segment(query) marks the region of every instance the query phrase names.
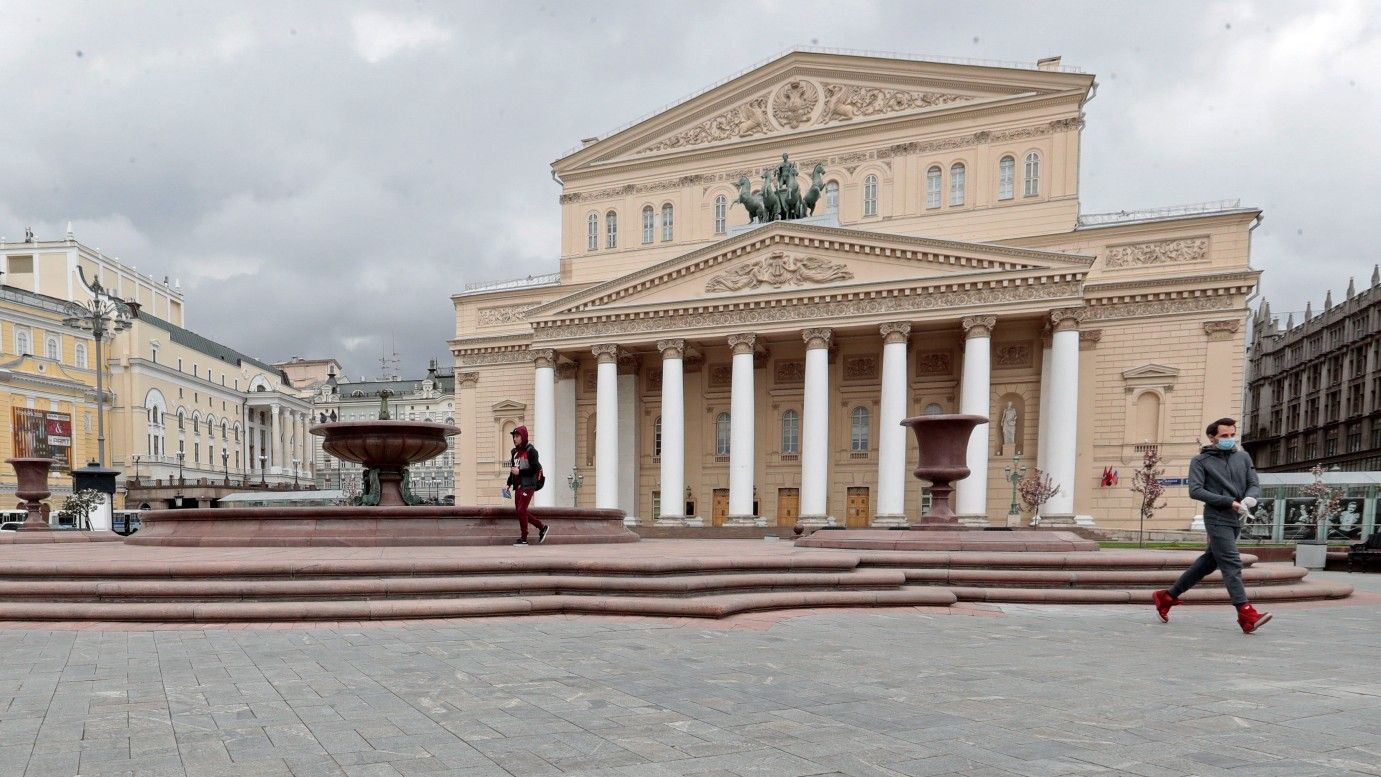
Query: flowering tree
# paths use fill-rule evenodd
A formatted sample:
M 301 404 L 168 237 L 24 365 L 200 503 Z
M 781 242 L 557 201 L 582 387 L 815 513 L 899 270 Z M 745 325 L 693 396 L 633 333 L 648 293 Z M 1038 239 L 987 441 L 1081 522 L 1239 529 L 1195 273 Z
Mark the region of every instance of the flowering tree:
M 1038 468 L 1033 468 L 1028 476 L 1019 482 L 1017 488 L 1019 498 L 1024 508 L 1035 512 L 1039 511 L 1040 507 L 1060 492 L 1060 486 L 1054 484 L 1048 473 Z M 1039 516 L 1033 516 L 1033 525 L 1039 522 Z
M 1156 511 L 1166 506 L 1163 496 L 1165 488 L 1162 482 L 1164 470 L 1157 450 L 1153 448 L 1145 452 L 1141 467 L 1133 473 L 1130 489 L 1142 497 L 1139 508 L 1140 518 L 1139 542 L 1144 543 L 1144 531 L 1146 521 L 1154 517 Z
M 1339 512 L 1343 495 L 1343 490 L 1329 486 L 1322 481 L 1323 470 L 1320 465 L 1316 465 L 1310 470 L 1314 478 L 1313 483 L 1302 488 L 1303 493 L 1314 498 L 1314 515 L 1316 526 L 1316 540 L 1327 540 L 1329 519 Z
M 104 503 L 104 496 L 100 492 L 90 489 L 84 489 L 75 492 L 66 498 L 62 507 L 58 510 L 57 515 L 61 523 L 89 528 L 89 517 L 90 513 Z

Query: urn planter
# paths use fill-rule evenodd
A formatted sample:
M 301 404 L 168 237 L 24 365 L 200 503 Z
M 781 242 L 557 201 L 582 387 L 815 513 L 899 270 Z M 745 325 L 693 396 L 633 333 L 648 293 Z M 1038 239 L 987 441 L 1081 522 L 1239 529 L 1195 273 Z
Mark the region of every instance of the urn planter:
M 985 416 L 962 414 L 941 414 L 905 418 L 899 423 L 912 429 L 916 437 L 919 451 L 919 466 L 913 471 L 916 478 L 931 482 L 931 509 L 912 529 L 963 528 L 953 511 L 951 503 L 952 483 L 970 476 L 971 471 L 967 465 L 967 447 L 974 428 L 989 421 Z
M 15 469 L 17 480 L 16 495 L 25 501 L 24 506 L 27 512 L 26 518 L 18 530 L 23 531 L 46 531 L 52 529 L 44 518 L 42 501 L 51 495 L 48 483 L 49 472 L 55 461 L 50 458 L 22 457 L 24 458 L 10 458 L 5 461 Z

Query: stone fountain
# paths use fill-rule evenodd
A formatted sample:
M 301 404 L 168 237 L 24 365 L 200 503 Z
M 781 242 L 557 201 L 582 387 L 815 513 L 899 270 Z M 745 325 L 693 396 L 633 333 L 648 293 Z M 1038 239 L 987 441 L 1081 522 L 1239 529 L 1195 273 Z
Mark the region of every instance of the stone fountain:
M 420 505 L 408 487 L 407 467 L 432 459 L 448 450 L 447 438 L 460 434 L 460 429 L 448 424 L 390 419 L 384 395 L 379 420 L 325 423 L 311 428 L 310 433 L 323 438 L 323 449 L 329 454 L 364 467 L 365 490 L 357 505 L 280 508 L 220 508 L 148 511 L 142 515 L 142 528 L 124 541 L 131 544 L 185 546 L 375 546 L 510 545 L 520 531 L 512 506 Z M 625 527 L 620 509 L 532 508 L 533 515 L 552 526 L 548 544 L 634 542 L 639 537 Z M 503 483 L 496 477 L 494 492 Z

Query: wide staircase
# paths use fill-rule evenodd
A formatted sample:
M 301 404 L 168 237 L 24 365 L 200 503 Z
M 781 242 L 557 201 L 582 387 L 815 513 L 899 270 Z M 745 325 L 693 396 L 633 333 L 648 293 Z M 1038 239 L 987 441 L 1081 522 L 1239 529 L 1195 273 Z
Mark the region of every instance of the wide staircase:
M 85 621 L 207 623 L 417 619 L 569 613 L 718 618 L 749 611 L 839 607 L 949 606 L 958 602 L 1149 603 L 1152 590 L 1168 586 L 1197 553 L 1161 551 L 834 550 L 793 547 L 790 543 L 746 540 L 651 540 L 619 546 L 546 546 L 521 549 L 371 549 L 369 558 L 349 549 L 260 549 L 227 553 L 204 549 L 145 548 L 109 543 L 83 549 L 19 547 L 0 554 L 0 621 Z M 1253 600 L 1265 602 L 1330 599 L 1350 596 L 1351 586 L 1306 579 L 1304 569 L 1283 564 L 1257 565 L 1254 557 L 1244 556 L 1246 582 Z M 1191 603 L 1227 602 L 1216 574 L 1184 598 Z

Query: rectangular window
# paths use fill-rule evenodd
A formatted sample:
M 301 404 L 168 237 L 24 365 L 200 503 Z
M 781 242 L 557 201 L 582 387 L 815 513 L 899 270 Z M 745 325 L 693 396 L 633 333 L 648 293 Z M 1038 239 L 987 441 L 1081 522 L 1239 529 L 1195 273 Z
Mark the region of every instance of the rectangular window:
M 942 186 L 941 175 L 941 171 L 937 166 L 929 170 L 927 174 L 926 187 L 926 205 L 927 209 L 938 209 L 941 205 L 941 190 Z
M 1014 195 L 1015 158 L 1008 156 L 1001 159 L 999 166 L 999 200 L 1008 200 L 1013 199 Z
M 950 206 L 959 206 L 963 205 L 965 201 L 966 175 L 966 168 L 961 164 L 951 166 L 950 185 Z

